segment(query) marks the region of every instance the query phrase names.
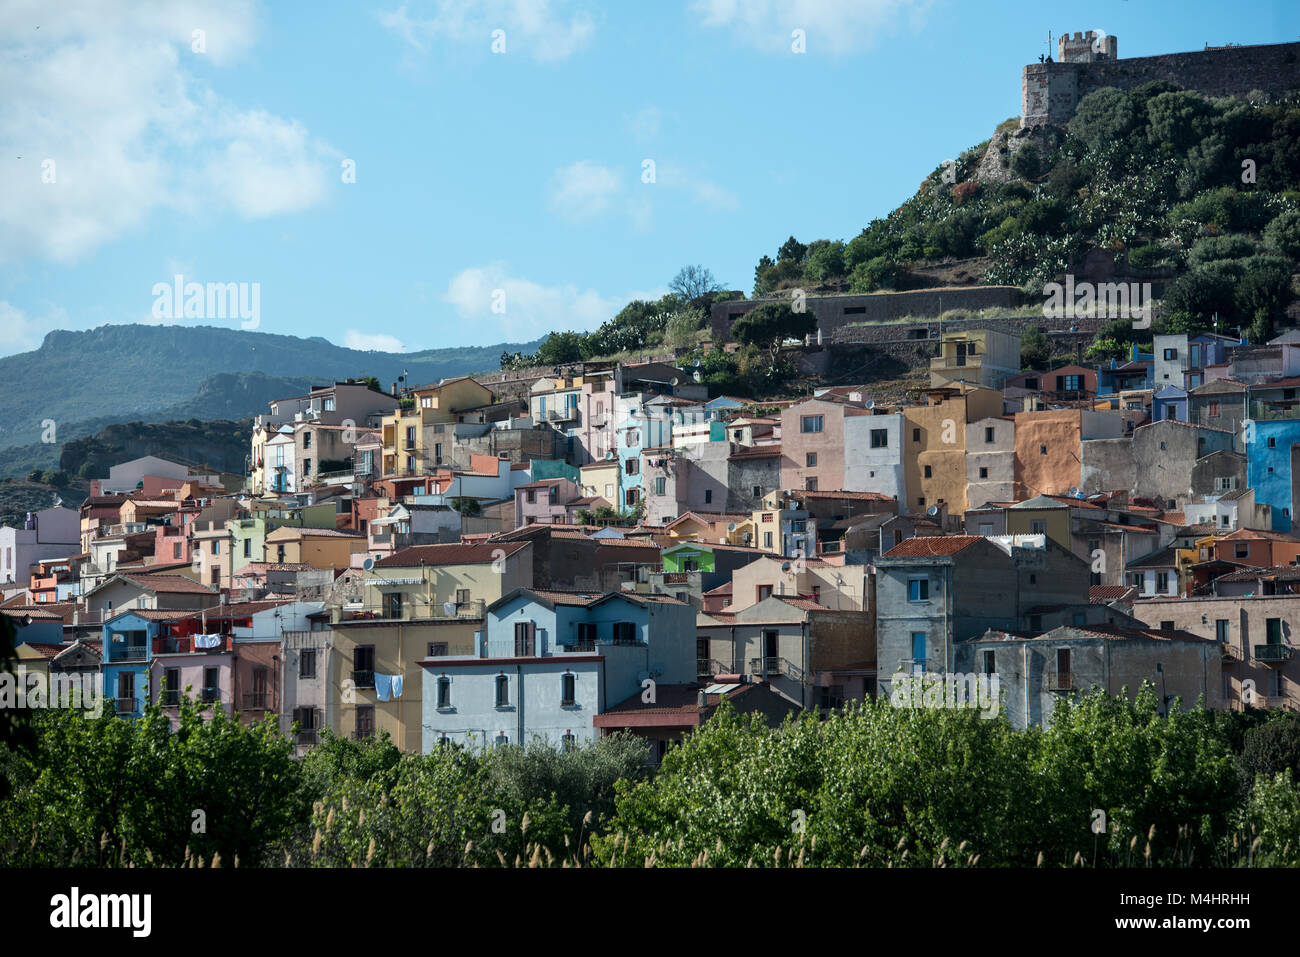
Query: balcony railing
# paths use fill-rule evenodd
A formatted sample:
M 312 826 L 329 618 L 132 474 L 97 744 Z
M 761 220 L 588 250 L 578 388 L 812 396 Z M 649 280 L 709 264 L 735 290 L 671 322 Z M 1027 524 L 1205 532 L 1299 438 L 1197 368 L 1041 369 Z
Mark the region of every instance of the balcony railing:
M 354 687 L 360 689 L 372 689 L 375 687 L 374 676 L 374 671 L 368 671 L 354 670 L 352 673 L 352 679 Z
M 301 746 L 315 746 L 318 742 L 318 732 L 314 729 L 309 730 L 300 730 L 297 735 L 296 739 L 296 743 Z
M 269 692 L 248 692 L 243 695 L 243 708 L 246 710 L 266 710 L 268 706 L 269 696 Z
M 133 697 L 128 697 L 124 698 L 115 698 L 115 710 L 117 714 L 135 713 L 138 709 L 137 699 Z
M 359 741 L 374 737 L 375 733 L 374 729 L 367 729 L 363 730 L 354 730 L 352 733 L 352 739 Z
M 386 603 L 376 604 L 366 604 L 350 609 L 344 620 L 387 620 L 402 621 L 414 619 L 463 619 L 470 620 L 483 618 L 485 606 L 485 599 L 474 599 L 461 602 L 432 603 L 404 601 L 397 608 Z M 377 578 L 373 583 L 382 584 Z
M 146 659 L 148 650 L 148 645 L 137 645 L 115 644 L 110 641 L 110 652 L 108 659 L 115 662 L 132 661 L 142 661 Z
M 1068 692 L 1074 690 L 1071 672 L 1058 672 L 1048 673 L 1045 680 L 1049 691 L 1056 692 Z
M 1254 656 L 1257 661 L 1268 663 L 1283 663 L 1291 658 L 1293 649 L 1287 645 L 1277 644 L 1254 645 Z
M 160 703 L 165 707 L 175 707 L 179 705 L 180 701 L 180 692 L 178 688 L 177 690 L 167 690 L 162 692 L 160 698 Z
M 707 658 L 697 658 L 697 677 L 701 679 L 708 678 L 712 678 L 714 675 L 722 673 L 726 670 L 719 661 Z

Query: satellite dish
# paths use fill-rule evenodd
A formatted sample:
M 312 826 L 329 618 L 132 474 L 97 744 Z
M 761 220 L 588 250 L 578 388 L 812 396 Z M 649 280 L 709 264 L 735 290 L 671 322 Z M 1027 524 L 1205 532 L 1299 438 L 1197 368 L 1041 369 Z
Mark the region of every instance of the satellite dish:
M 679 383 L 679 378 L 675 377 L 669 383 L 675 388 Z
M 926 513 L 930 516 L 935 516 L 939 514 L 939 509 L 937 505 L 932 505 L 927 508 Z
M 605 459 L 610 462 L 616 458 L 616 453 L 612 450 L 606 452 Z
M 369 557 L 364 560 L 362 568 L 366 571 L 371 571 L 374 566 L 374 559 Z
M 1081 489 L 1078 487 L 1071 487 L 1068 493 L 1069 497 L 1076 498 L 1082 498 Z
M 734 532 L 738 525 L 733 522 L 728 524 L 728 532 Z
M 781 566 L 782 571 L 789 571 L 791 567 L 791 563 L 787 561 L 784 561 Z

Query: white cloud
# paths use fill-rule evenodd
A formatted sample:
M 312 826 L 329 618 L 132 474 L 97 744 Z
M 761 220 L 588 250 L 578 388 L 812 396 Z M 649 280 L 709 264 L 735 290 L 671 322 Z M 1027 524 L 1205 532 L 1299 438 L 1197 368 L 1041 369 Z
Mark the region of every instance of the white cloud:
M 623 190 L 623 182 L 617 170 L 586 160 L 582 160 L 556 170 L 550 183 L 548 204 L 551 210 L 562 218 L 572 222 L 585 222 L 599 217 L 609 210 L 613 201 Z
M 648 105 L 627 119 L 627 125 L 630 131 L 637 140 L 643 142 L 657 139 L 661 133 L 663 120 L 663 111 L 655 105 Z
M 585 47 L 594 35 L 596 27 L 594 18 L 582 5 L 563 0 L 432 0 L 426 3 L 415 3 L 416 13 L 411 15 L 406 4 L 379 16 L 380 23 L 421 53 L 427 52 L 436 40 L 469 46 L 479 45 L 485 53 L 491 50 L 494 30 L 505 31 L 505 55 L 520 51 L 540 62 L 564 60 Z
M 365 351 L 377 351 L 395 353 L 400 353 L 410 351 L 399 339 L 391 335 L 379 333 L 366 333 L 353 329 L 347 329 L 344 338 L 344 344 L 346 348 Z
M 530 341 L 553 331 L 590 331 L 614 315 L 631 299 L 656 297 L 663 293 L 632 292 L 622 297 L 607 297 L 592 289 L 581 289 L 575 285 L 548 286 L 511 274 L 506 263 L 496 262 L 484 266 L 467 268 L 452 278 L 442 298 L 451 305 L 462 319 L 473 320 L 477 326 L 489 325 L 494 332 L 483 332 L 477 337 L 483 340 Z
M 57 307 L 50 307 L 41 317 L 30 317 L 24 310 L 0 299 L 0 355 L 8 355 L 35 350 L 40 346 L 46 333 L 56 329 L 68 328 L 67 312 Z
M 251 219 L 300 210 L 321 201 L 339 160 L 337 151 L 313 139 L 300 124 L 265 111 L 241 109 L 196 78 L 199 69 L 230 66 L 250 51 L 259 31 L 259 11 L 253 0 L 140 0 L 111 6 L 89 0 L 65 0 L 55 15 L 43 0 L 13 0 L 0 6 L 0 90 L 0 208 L 0 261 L 33 256 L 70 262 L 142 224 L 158 210 L 179 210 L 196 216 L 232 212 Z M 202 29 L 204 52 L 194 52 L 193 31 Z
M 694 0 L 690 8 L 704 26 L 728 30 L 740 42 L 768 53 L 791 53 L 792 31 L 799 28 L 805 32 L 808 54 L 827 52 L 838 56 L 871 47 L 883 36 L 893 32 L 904 18 L 913 30 L 919 27 L 931 0 Z
M 735 194 L 690 169 L 670 162 L 659 165 L 657 173 L 657 183 L 669 189 L 686 191 L 696 203 L 718 211 L 737 211 L 741 205 Z

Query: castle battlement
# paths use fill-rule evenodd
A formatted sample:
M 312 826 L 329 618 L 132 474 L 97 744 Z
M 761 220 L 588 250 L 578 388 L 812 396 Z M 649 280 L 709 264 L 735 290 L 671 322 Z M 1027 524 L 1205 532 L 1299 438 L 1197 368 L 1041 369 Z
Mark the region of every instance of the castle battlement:
M 1026 65 L 1022 72 L 1022 127 L 1049 124 L 1065 124 L 1074 114 L 1080 100 L 1095 89 L 1110 87 L 1126 90 L 1161 79 L 1207 96 L 1242 96 L 1256 89 L 1273 97 L 1300 91 L 1300 43 L 1289 43 L 1212 47 L 1200 51 L 1121 59 L 1117 56 L 1117 38 L 1100 31 L 1076 31 L 1072 36 L 1063 32 L 1058 39 L 1058 60 Z

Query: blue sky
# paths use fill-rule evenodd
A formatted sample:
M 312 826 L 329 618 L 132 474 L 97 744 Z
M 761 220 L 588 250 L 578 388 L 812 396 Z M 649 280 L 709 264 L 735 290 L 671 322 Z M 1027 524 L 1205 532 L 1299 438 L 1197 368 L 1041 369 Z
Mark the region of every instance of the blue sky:
M 325 338 L 352 347 L 407 350 L 531 339 L 556 329 L 592 329 L 631 298 L 660 294 L 680 265 L 701 262 L 729 286 L 750 290 L 755 262 L 790 236 L 848 238 L 911 195 L 925 174 L 1019 112 L 1019 68 L 1046 50 L 1047 31 L 1099 29 L 1118 36 L 1120 57 L 1199 49 L 1206 44 L 1284 42 L 1300 37 L 1300 4 L 1098 0 L 1088 5 L 957 0 L 659 0 L 653 3 L 523 0 L 261 3 L 230 0 L 61 1 L 57 18 L 44 0 L 8 0 L 0 9 L 0 279 L 0 355 L 34 349 L 50 329 L 161 321 L 241 326 L 239 319 L 158 319 L 153 288 L 181 273 L 187 281 L 258 284 L 259 331 Z M 806 53 L 792 52 L 794 29 L 804 30 Z M 492 52 L 495 30 L 504 31 L 504 52 Z M 355 182 L 343 182 L 346 162 L 355 162 Z

